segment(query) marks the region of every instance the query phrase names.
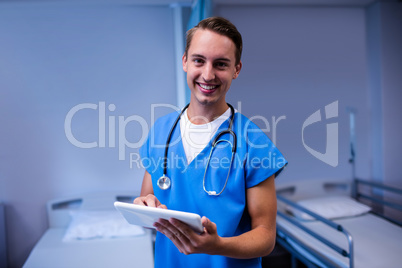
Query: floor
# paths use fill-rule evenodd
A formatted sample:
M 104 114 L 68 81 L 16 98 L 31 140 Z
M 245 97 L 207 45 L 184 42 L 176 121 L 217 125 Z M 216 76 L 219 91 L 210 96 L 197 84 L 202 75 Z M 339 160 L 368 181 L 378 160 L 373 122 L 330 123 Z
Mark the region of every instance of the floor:
M 262 258 L 262 268 L 291 268 L 292 266 L 292 261 L 291 254 L 278 244 L 277 243 L 274 249 L 271 254 Z M 301 268 L 307 267 L 304 264 L 296 260 L 296 267 Z

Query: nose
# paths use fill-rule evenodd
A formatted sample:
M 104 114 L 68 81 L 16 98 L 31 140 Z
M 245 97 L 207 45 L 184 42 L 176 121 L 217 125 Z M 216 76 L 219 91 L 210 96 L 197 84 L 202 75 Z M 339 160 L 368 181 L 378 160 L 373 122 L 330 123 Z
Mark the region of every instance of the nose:
M 213 68 L 212 64 L 205 64 L 205 66 L 203 70 L 202 76 L 205 82 L 206 80 L 206 82 L 214 80 L 215 78 L 214 68 Z

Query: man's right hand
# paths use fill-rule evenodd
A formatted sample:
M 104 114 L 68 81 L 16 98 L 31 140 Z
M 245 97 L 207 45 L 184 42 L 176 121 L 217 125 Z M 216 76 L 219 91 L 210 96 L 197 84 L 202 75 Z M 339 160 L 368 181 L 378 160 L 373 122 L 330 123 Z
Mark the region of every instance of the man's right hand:
M 152 194 L 147 194 L 149 195 L 137 197 L 134 201 L 133 203 L 137 205 L 147 206 L 151 207 L 155 207 L 160 208 L 167 209 L 167 206 L 160 203 L 160 201 Z

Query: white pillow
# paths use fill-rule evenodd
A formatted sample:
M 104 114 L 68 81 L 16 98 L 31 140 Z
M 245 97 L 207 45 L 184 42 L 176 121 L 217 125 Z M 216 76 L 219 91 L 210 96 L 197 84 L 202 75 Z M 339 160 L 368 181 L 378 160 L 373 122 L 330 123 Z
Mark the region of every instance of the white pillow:
M 70 213 L 72 218 L 70 223 L 63 238 L 63 241 L 69 241 L 91 239 L 97 239 L 119 237 L 135 236 L 144 234 L 143 228 L 139 226 L 130 225 L 118 211 L 108 210 L 90 211 L 74 211 Z
M 370 211 L 370 207 L 356 201 L 349 197 L 345 196 L 338 196 L 334 197 L 326 197 L 303 200 L 296 202 L 301 206 L 325 218 L 330 219 L 335 219 L 340 218 L 351 217 L 364 214 Z M 288 205 L 285 209 L 296 217 L 302 220 L 314 220 L 314 218 L 306 213 Z

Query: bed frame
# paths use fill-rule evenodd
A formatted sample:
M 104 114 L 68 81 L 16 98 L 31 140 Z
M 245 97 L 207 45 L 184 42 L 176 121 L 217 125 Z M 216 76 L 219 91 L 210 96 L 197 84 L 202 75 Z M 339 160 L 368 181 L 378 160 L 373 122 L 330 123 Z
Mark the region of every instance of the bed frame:
M 55 199 L 48 201 L 46 205 L 49 227 L 36 244 L 25 263 L 23 268 L 80 267 L 137 267 L 153 267 L 153 255 L 152 232 L 149 230 L 144 230 L 144 234 L 130 237 L 106 238 L 67 242 L 62 241 L 65 232 L 71 221 L 71 212 L 80 210 L 87 211 L 95 211 L 100 210 L 105 211 L 115 211 L 114 205 L 114 201 L 127 202 L 131 203 L 137 195 L 130 192 L 95 192 Z
M 384 199 L 382 192 L 383 191 L 394 194 L 399 197 L 400 201 L 402 198 L 402 189 L 400 189 L 393 187 L 374 182 L 371 182 L 359 179 L 355 179 L 352 190 L 352 197 L 364 203 L 369 204 L 373 208 L 372 213 L 384 218 L 402 227 L 402 222 L 400 219 L 387 214 L 388 210 L 397 211 L 398 213 L 402 212 L 402 205 L 397 202 L 398 201 Z
M 138 195 L 128 192 L 118 192 L 120 193 L 109 192 L 100 192 L 86 193 L 81 195 L 77 195 L 61 198 L 54 199 L 47 202 L 46 207 L 48 219 L 48 223 L 50 228 L 64 228 L 68 226 L 71 220 L 70 212 L 78 210 L 107 210 L 105 209 L 115 210 L 114 206 L 114 202 L 116 201 L 132 203 L 133 201 Z
M 314 197 L 322 196 L 341 195 L 350 195 L 360 202 L 365 203 L 373 208 L 373 213 L 401 226 L 401 222 L 385 214 L 387 207 L 400 212 L 402 211 L 402 206 L 395 201 L 391 200 L 384 200 L 381 196 L 384 191 L 399 195 L 402 200 L 402 190 L 377 183 L 358 179 L 351 181 L 329 181 L 331 182 L 316 181 L 300 185 L 285 185 L 277 187 L 278 211 L 278 215 L 320 241 L 339 254 L 349 259 L 349 268 L 354 267 L 354 245 L 352 235 L 339 224 L 318 215 L 296 204 L 295 201 L 307 198 L 312 198 L 311 193 L 317 193 Z M 277 242 L 291 254 L 292 258 L 292 267 L 297 267 L 297 259 L 308 267 L 319 267 L 304 255 L 307 252 L 324 264 L 329 267 L 336 267 L 336 265 L 328 259 L 322 256 L 310 248 L 285 229 L 277 225 Z M 299 222 L 285 213 L 280 209 L 282 205 L 287 205 L 306 213 L 337 231 L 346 237 L 348 248 L 341 248 L 336 245 L 321 235 L 299 223 Z M 302 252 L 298 250 L 284 238 L 284 235 L 290 238 L 306 251 Z

